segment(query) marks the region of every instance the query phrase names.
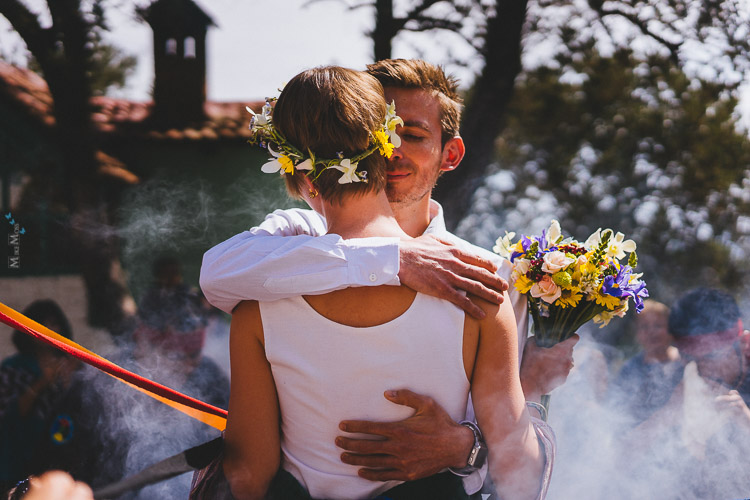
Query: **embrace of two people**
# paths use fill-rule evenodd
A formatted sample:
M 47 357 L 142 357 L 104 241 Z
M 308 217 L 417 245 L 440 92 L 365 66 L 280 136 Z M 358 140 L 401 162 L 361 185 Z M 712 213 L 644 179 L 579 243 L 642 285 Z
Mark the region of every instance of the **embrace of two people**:
M 200 284 L 210 303 L 232 314 L 230 341 L 232 383 L 222 469 L 235 498 L 430 498 L 481 498 L 479 490 L 496 492 L 502 499 L 543 498 L 550 479 L 555 445 L 554 434 L 537 412 L 539 398 L 564 381 L 571 368 L 575 337 L 546 350 L 527 341 L 526 299 L 507 286 L 508 267 L 501 259 L 446 232 L 441 208 L 430 196 L 439 175 L 456 168 L 465 154 L 458 128 L 461 108 L 456 81 L 435 66 L 420 60 L 387 60 L 370 65 L 365 73 L 332 66 L 301 72 L 286 85 L 273 110 L 273 128 L 286 143 L 312 160 L 281 171 L 291 195 L 305 200 L 313 210 L 276 210 L 259 226 L 227 240 L 205 253 Z M 402 121 L 391 143 L 377 148 L 376 132 L 388 132 L 389 102 Z

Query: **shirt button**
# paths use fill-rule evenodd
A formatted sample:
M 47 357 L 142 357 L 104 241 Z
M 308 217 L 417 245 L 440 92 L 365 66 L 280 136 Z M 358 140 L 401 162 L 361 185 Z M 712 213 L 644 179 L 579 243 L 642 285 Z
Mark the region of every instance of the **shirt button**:
M 376 274 L 373 273 L 369 275 L 369 278 L 371 282 L 375 282 L 377 279 L 377 278 Z

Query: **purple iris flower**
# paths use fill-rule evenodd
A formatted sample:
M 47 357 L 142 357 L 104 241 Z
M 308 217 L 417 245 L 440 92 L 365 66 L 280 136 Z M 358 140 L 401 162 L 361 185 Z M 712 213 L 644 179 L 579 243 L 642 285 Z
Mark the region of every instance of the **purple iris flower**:
M 645 282 L 637 280 L 630 283 L 630 278 L 632 274 L 632 267 L 625 265 L 620 268 L 616 276 L 606 276 L 603 282 L 601 292 L 614 297 L 620 298 L 624 296 L 632 298 L 636 308 L 636 312 L 640 313 L 644 309 L 643 299 L 649 296 Z
M 511 264 L 515 259 L 516 258 L 525 254 L 534 241 L 524 235 L 521 240 L 521 243 L 523 251 L 520 252 L 518 251 L 512 253 L 510 258 Z
M 539 243 L 539 248 L 542 249 L 546 249 L 547 247 L 546 232 L 546 230 L 542 230 L 542 232 L 541 236 L 535 238 Z

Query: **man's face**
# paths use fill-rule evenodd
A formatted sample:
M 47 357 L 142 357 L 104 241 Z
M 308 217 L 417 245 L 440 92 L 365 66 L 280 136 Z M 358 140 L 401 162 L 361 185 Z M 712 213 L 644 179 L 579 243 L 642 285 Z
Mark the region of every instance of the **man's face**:
M 675 340 L 675 344 L 685 362 L 695 361 L 700 375 L 704 378 L 721 382 L 726 385 L 731 386 L 735 384 L 745 370 L 744 358 L 741 346 L 743 326 L 741 321 L 738 321 L 737 327 L 726 331 L 694 337 L 682 337 Z
M 641 346 L 646 350 L 651 350 L 664 349 L 671 344 L 672 338 L 668 331 L 668 315 L 660 312 L 649 312 L 647 310 L 637 317 L 636 324 L 636 339 Z
M 440 112 L 438 98 L 425 90 L 385 87 L 385 96 L 388 103 L 395 101 L 397 114 L 403 119 L 405 125 L 396 130 L 403 142 L 388 161 L 387 196 L 391 203 L 406 206 L 414 204 L 429 197 L 441 170 L 448 170 L 444 157 L 441 137 Z

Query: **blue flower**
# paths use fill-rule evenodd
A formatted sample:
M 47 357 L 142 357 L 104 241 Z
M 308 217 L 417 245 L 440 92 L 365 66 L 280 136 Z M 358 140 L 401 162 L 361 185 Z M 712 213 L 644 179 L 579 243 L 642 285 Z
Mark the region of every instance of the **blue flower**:
M 619 298 L 626 297 L 632 298 L 636 308 L 636 312 L 640 313 L 643 309 L 643 299 L 649 296 L 645 282 L 638 280 L 631 281 L 632 271 L 631 266 L 623 265 L 615 276 L 610 275 L 605 277 L 602 284 L 601 292 L 608 295 Z

